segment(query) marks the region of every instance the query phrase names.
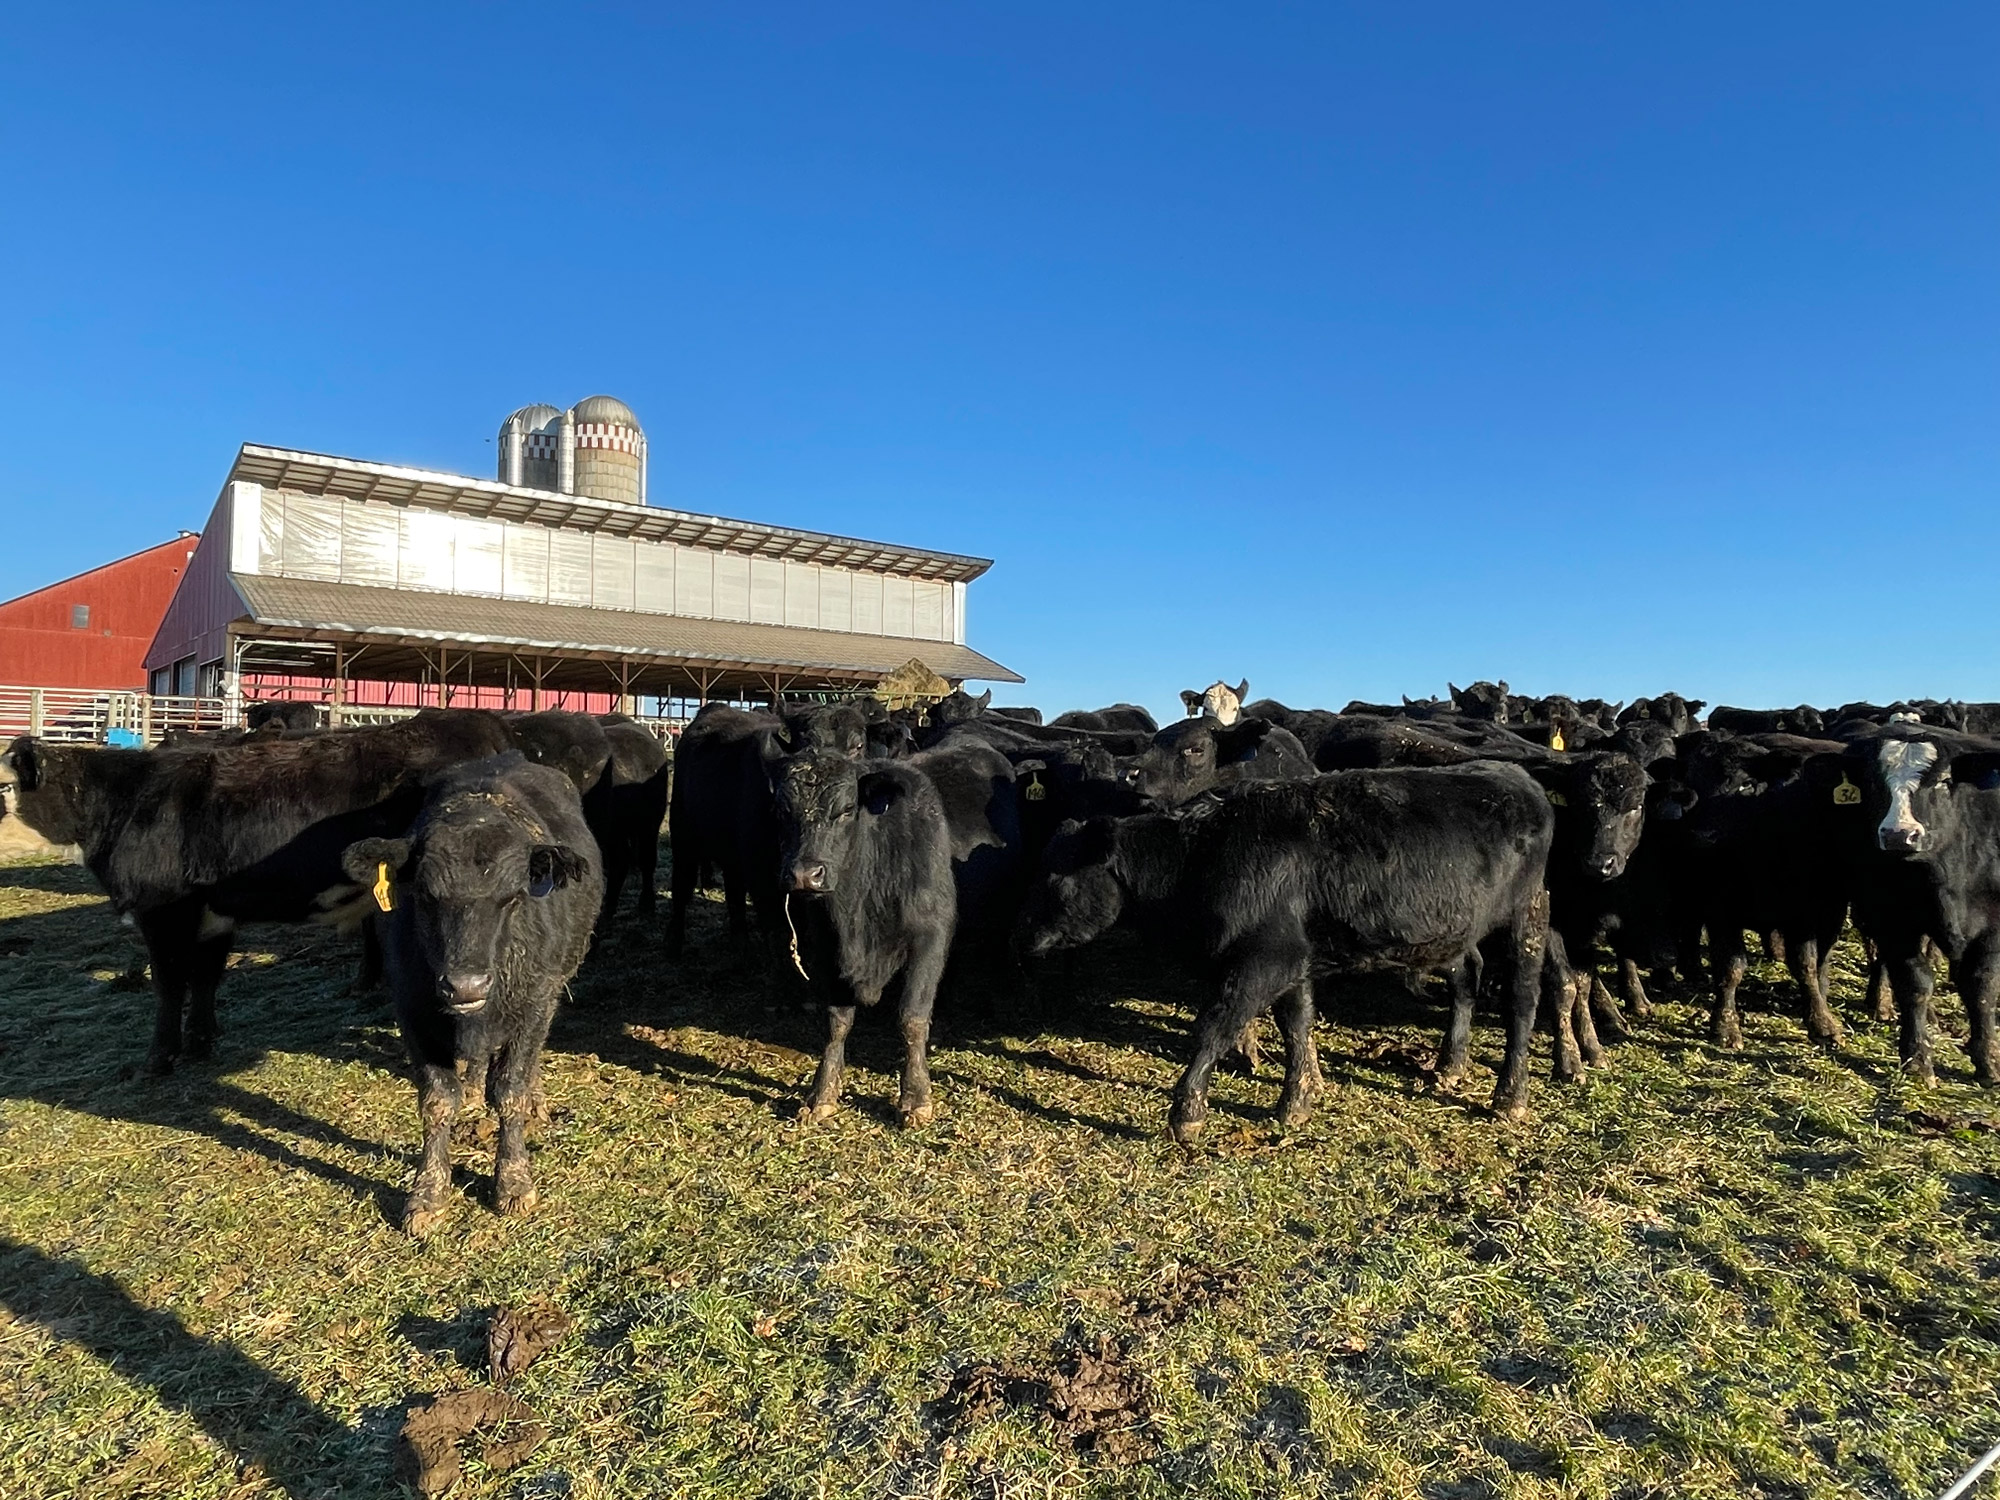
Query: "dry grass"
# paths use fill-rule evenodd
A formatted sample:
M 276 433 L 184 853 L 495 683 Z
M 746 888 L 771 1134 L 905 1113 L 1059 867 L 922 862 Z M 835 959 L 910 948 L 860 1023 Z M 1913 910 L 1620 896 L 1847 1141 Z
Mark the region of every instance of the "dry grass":
M 1720 1055 L 1682 995 L 1582 1088 L 1538 1087 L 1535 1121 L 1511 1128 L 1422 1085 L 1440 1011 L 1391 989 L 1327 993 L 1329 1098 L 1309 1126 L 1281 1135 L 1267 1121 L 1277 1079 L 1224 1079 L 1204 1151 L 1184 1156 L 1161 1133 L 1189 994 L 1125 949 L 1091 961 L 1053 1013 L 970 1000 L 947 1015 L 936 1058 L 943 1119 L 908 1136 L 893 1131 L 890 1028 L 863 1023 L 849 1111 L 828 1128 L 791 1123 L 819 1032 L 781 984 L 732 956 L 706 909 L 679 967 L 632 918 L 580 981 L 552 1042 L 536 1217 L 503 1223 L 482 1202 L 490 1158 L 466 1148 L 465 1199 L 438 1240 L 418 1246 L 391 1227 L 415 1149 L 414 1101 L 392 1027 L 345 996 L 353 950 L 307 931 L 259 930 L 225 988 L 219 1057 L 163 1083 L 125 1076 L 144 1048 L 151 999 L 133 985 L 135 948 L 79 870 L 32 862 L 0 870 L 0 1495 L 107 1496 L 395 1495 L 390 1440 L 413 1399 L 483 1380 L 485 1319 L 496 1305 L 551 1297 L 577 1325 L 513 1387 L 552 1430 L 527 1466 L 497 1478 L 471 1464 L 456 1493 L 546 1497 L 1040 1495 L 1930 1495 L 1999 1433 L 2000 1104 L 1964 1080 L 1915 1096 L 1898 1083 L 1886 1030 L 1860 1019 L 1858 975 L 1842 972 L 1839 1000 L 1856 1038 L 1837 1060 L 1815 1054 L 1761 977 L 1747 989 L 1749 1050 Z

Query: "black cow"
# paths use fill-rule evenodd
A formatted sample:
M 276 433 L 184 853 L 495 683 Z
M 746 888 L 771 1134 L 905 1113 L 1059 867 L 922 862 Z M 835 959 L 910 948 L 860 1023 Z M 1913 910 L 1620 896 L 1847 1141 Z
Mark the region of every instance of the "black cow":
M 1201 1012 L 1191 1062 L 1176 1088 L 1169 1126 L 1178 1141 L 1191 1142 L 1205 1120 L 1208 1085 L 1217 1060 L 1258 1017 L 1276 1005 L 1288 1055 L 1279 1119 L 1296 1122 L 1322 1087 L 1312 1036 L 1314 973 L 1388 968 L 1458 974 L 1441 1071 L 1462 1070 L 1481 942 L 1504 934 L 1514 985 L 1507 1050 L 1494 1107 L 1510 1117 L 1525 1113 L 1527 1049 L 1543 982 L 1549 916 L 1543 878 L 1554 835 L 1553 813 L 1542 789 L 1516 766 L 1481 765 L 1435 770 L 1358 771 L 1321 776 L 1306 782 L 1249 784 L 1196 804 L 1194 812 L 1096 820 L 1067 830 L 1053 843 L 1020 924 L 1025 950 L 1035 956 L 1088 943 L 1131 914 L 1152 911 L 1210 973 L 1215 997 Z M 1572 1073 L 1578 1065 L 1564 1005 L 1559 1007 L 1559 1066 Z
M 1037 726 L 1043 725 L 1043 717 L 1040 709 L 1032 706 L 993 706 L 989 711 L 993 715 Z
M 510 737 L 498 714 L 475 710 L 427 710 L 394 725 L 300 738 L 266 736 L 214 749 L 136 751 L 52 745 L 22 736 L 0 758 L 0 782 L 14 782 L 18 816 L 46 840 L 81 846 L 85 863 L 120 913 L 133 919 L 148 949 L 158 1006 L 147 1071 L 164 1075 L 182 1053 L 206 1057 L 217 1034 L 214 1002 L 236 922 L 351 921 L 364 908 L 341 863 L 341 851 L 358 838 L 401 834 L 422 805 L 422 780 L 436 770 L 510 749 Z
M 1806 736 L 1822 736 L 1826 730 L 1826 720 L 1816 708 L 1802 704 L 1793 709 L 1753 710 L 1720 705 L 1710 710 L 1706 723 L 1710 731 L 1724 731 L 1739 734 L 1782 733 Z
M 603 918 L 607 920 L 615 910 L 627 878 L 636 873 L 640 883 L 638 906 L 641 913 L 651 913 L 655 906 L 659 841 L 669 804 L 672 761 L 660 740 L 645 726 L 618 716 L 606 716 L 602 722 L 610 754 L 603 777 L 584 796 L 585 817 L 598 841 L 604 874 Z
M 585 955 L 602 897 L 602 872 L 575 786 L 562 773 L 512 753 L 450 769 L 431 782 L 417 821 L 403 837 L 358 839 L 341 855 L 345 872 L 387 911 L 380 925 L 397 1014 L 416 1071 L 423 1136 L 422 1160 L 402 1218 L 405 1231 L 421 1237 L 444 1218 L 451 1182 L 451 1134 L 461 1101 L 460 1071 L 490 1088 L 498 1119 L 493 1205 L 503 1214 L 526 1214 L 537 1204 L 525 1143 L 525 1125 L 539 1086 L 541 1055 L 561 991 Z
M 830 1035 L 801 1118 L 821 1121 L 838 1111 L 846 1042 L 859 1006 L 875 1005 L 890 982 L 901 975 L 900 1024 L 906 1050 L 897 1110 L 906 1127 L 928 1123 L 934 1113 L 926 1056 L 933 1004 L 950 952 L 956 921 L 952 830 L 938 789 L 923 771 L 908 762 L 859 762 L 825 751 L 810 751 L 780 760 L 772 770 L 782 876 L 800 964 L 827 1008 Z
M 1675 899 L 1688 925 L 1706 928 L 1713 1000 L 1712 1035 L 1725 1048 L 1743 1045 L 1736 993 L 1747 966 L 1743 932 L 1779 935 L 1785 960 L 1799 991 L 1808 1036 L 1828 1047 L 1838 1044 L 1842 1030 L 1828 1003 L 1830 952 L 1846 920 L 1849 897 L 1848 874 L 1815 790 L 1797 775 L 1810 758 L 1839 750 L 1838 743 L 1779 734 L 1732 737 L 1712 733 L 1684 738 L 1680 756 L 1680 778 L 1696 797 L 1681 823 Z
M 686 911 L 698 882 L 709 869 L 721 876 L 730 928 L 737 935 L 747 932 L 745 897 L 756 903 L 761 923 L 774 923 L 779 899 L 776 865 L 778 839 L 772 813 L 769 767 L 784 754 L 776 739 L 783 723 L 776 715 L 707 702 L 677 739 L 669 827 L 672 855 L 672 883 L 667 948 L 676 955 L 684 942 Z
M 531 712 L 508 712 L 501 715 L 516 746 L 529 761 L 559 770 L 582 795 L 600 783 L 611 760 L 611 750 L 603 724 L 592 715 L 558 710 L 542 710 Z
M 320 706 L 309 702 L 291 701 L 253 701 L 244 704 L 244 726 L 253 732 L 275 725 L 283 732 L 297 732 L 323 727 L 324 715 Z
M 1510 718 L 1508 685 L 1505 681 L 1495 682 L 1479 681 L 1464 691 L 1448 683 L 1448 689 L 1453 710 L 1465 717 L 1495 723 L 1506 724 Z
M 1671 692 L 1652 697 L 1637 697 L 1616 715 L 1616 723 L 1621 726 L 1637 721 L 1654 722 L 1664 725 L 1670 735 L 1677 738 L 1699 727 L 1697 716 L 1705 705 L 1703 700 L 1690 700 Z
M 1138 791 L 1168 807 L 1179 805 L 1212 788 L 1250 781 L 1304 779 L 1314 774 L 1314 765 L 1297 738 L 1261 719 L 1241 718 L 1227 727 L 1215 718 L 1205 716 L 1181 720 L 1157 732 L 1150 747 L 1131 765 L 1126 778 Z
M 1808 763 L 1806 780 L 1851 862 L 1856 927 L 1873 942 L 1886 969 L 1901 1018 L 1900 1053 L 1905 1073 L 1927 1084 L 1935 1080 L 1932 1001 L 1934 979 L 1924 947 L 1926 939 L 1944 954 L 1971 1021 L 1968 1048 L 1979 1083 L 2000 1084 L 2000 1035 L 1996 1035 L 1995 1010 L 2000 994 L 2000 741 L 1919 726 L 1891 725 L 1871 737 Z
M 1062 729 L 1081 729 L 1102 732 L 1117 732 L 1150 736 L 1156 734 L 1160 727 L 1152 715 L 1143 707 L 1128 703 L 1119 703 L 1099 710 L 1066 712 L 1055 717 L 1048 727 Z

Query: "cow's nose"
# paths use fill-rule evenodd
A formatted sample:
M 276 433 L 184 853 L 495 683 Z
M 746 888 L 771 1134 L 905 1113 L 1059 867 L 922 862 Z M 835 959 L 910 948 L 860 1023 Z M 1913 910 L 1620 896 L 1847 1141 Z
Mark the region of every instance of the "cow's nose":
M 486 973 L 445 974 L 440 986 L 445 998 L 455 1010 L 473 1011 L 483 1007 L 489 998 L 492 980 L 491 975 Z
M 1622 871 L 1624 861 L 1615 856 L 1610 856 L 1598 861 L 1598 874 L 1605 878 L 1614 878 Z
M 792 885 L 794 890 L 805 892 L 823 892 L 828 889 L 827 870 L 823 863 L 811 863 L 795 866 L 792 871 Z
M 1924 830 L 1920 827 L 1910 828 L 1894 828 L 1882 830 L 1880 834 L 1880 845 L 1886 852 L 1919 852 L 1923 846 Z

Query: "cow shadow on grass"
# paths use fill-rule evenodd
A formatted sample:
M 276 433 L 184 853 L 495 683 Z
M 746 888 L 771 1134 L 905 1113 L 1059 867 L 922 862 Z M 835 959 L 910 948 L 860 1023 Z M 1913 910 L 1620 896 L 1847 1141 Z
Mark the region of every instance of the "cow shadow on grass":
M 128 1382 L 146 1387 L 161 1405 L 185 1415 L 242 1464 L 254 1467 L 286 1494 L 304 1500 L 342 1492 L 341 1469 L 352 1479 L 381 1462 L 362 1436 L 315 1403 L 295 1383 L 260 1366 L 230 1345 L 192 1333 L 174 1313 L 141 1306 L 110 1278 L 0 1234 L 0 1305 L 15 1322 L 84 1352 Z
M 144 952 L 102 904 L 0 918 L 0 1095 L 101 1118 L 199 1135 L 285 1170 L 305 1172 L 387 1212 L 399 1205 L 408 1149 L 356 1136 L 333 1120 L 306 1113 L 226 1075 L 249 1069 L 274 1049 L 401 1068 L 401 1050 L 390 1037 L 355 1030 L 353 1002 L 340 991 L 351 970 L 355 946 L 300 929 L 254 930 L 246 936 L 245 951 L 272 961 L 242 964 L 225 978 L 218 1007 L 225 1030 L 212 1061 L 184 1062 L 173 1076 L 157 1079 L 136 1076 L 136 1064 L 150 1033 L 154 1000 L 143 978 Z M 70 878 L 56 890 L 71 892 L 82 873 L 45 866 Z

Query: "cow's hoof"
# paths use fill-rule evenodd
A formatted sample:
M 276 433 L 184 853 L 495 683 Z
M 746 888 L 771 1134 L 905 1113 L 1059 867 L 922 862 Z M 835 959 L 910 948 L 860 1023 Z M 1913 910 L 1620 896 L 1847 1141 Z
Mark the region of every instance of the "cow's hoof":
M 1527 1103 L 1522 1100 L 1500 1100 L 1496 1099 L 1492 1107 L 1497 1118 L 1510 1123 L 1520 1123 L 1527 1120 L 1529 1113 Z
M 1825 1051 L 1832 1052 L 1841 1046 L 1844 1040 L 1843 1030 L 1836 1024 L 1816 1030 L 1809 1030 L 1809 1038 L 1816 1045 Z
M 1741 1051 L 1744 1046 L 1744 1037 L 1739 1027 L 1718 1027 L 1712 1029 L 1711 1036 L 1716 1046 L 1728 1051 Z
M 440 1206 L 420 1206 L 412 1205 L 405 1210 L 402 1220 L 402 1229 L 409 1236 L 420 1239 L 429 1237 L 440 1227 L 446 1216 L 446 1210 Z
M 818 1124 L 830 1119 L 838 1113 L 839 1107 L 837 1103 L 826 1103 L 814 1104 L 809 1102 L 801 1107 L 797 1115 L 798 1122 L 805 1124 Z
M 501 1215 L 509 1217 L 524 1217 L 534 1212 L 539 1202 L 538 1191 L 530 1185 L 522 1188 L 500 1191 L 496 1199 L 496 1209 Z
M 1934 1088 L 1937 1082 L 1934 1067 L 1928 1063 L 1905 1063 L 1902 1068 L 1906 1081 L 1914 1085 L 1925 1088 Z
M 1206 1109 L 1176 1105 L 1169 1114 L 1169 1132 L 1172 1139 L 1182 1146 L 1191 1146 L 1200 1134 L 1205 1123 Z
M 919 1128 L 931 1124 L 937 1115 L 934 1103 L 926 1102 L 922 1105 L 912 1108 L 899 1107 L 900 1123 L 904 1129 Z
M 1300 1125 L 1310 1118 L 1313 1112 L 1313 1101 L 1307 1097 L 1288 1101 L 1281 1099 L 1276 1114 L 1276 1121 L 1281 1127 L 1292 1128 Z

